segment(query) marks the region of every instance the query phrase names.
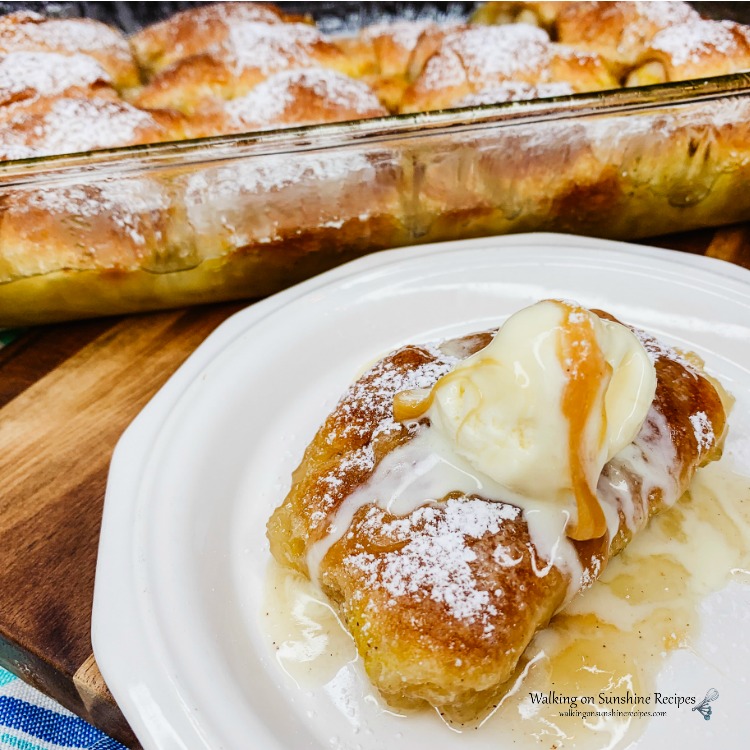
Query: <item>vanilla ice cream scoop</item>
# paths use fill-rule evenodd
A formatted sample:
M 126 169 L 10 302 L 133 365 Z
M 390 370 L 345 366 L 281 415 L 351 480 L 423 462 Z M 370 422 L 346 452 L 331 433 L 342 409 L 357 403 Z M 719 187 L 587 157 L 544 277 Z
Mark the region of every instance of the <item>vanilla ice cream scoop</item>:
M 655 395 L 656 377 L 653 365 L 637 337 L 622 324 L 603 319 L 574 303 L 552 300 L 537 303 L 509 317 L 488 346 L 465 360 L 438 381 L 431 390 L 398 393 L 393 407 L 397 420 L 428 416 L 432 426 L 450 440 L 456 452 L 476 469 L 520 496 L 569 505 L 572 518 L 565 533 L 573 539 L 596 539 L 606 532 L 606 521 L 596 495 L 596 485 L 604 464 L 636 438 Z

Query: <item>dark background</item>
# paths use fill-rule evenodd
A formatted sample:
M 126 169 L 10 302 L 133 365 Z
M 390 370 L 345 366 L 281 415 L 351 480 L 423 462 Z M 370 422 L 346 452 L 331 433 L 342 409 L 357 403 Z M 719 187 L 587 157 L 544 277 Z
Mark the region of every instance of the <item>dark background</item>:
M 332 33 L 349 31 L 380 20 L 389 20 L 397 17 L 414 19 L 421 18 L 435 20 L 466 17 L 480 2 L 374 2 L 370 3 L 338 2 L 275 2 L 290 13 L 308 13 L 314 17 L 324 32 Z M 23 9 L 33 10 L 49 15 L 68 17 L 91 17 L 119 27 L 128 32 L 134 32 L 143 26 L 170 16 L 178 11 L 206 3 L 183 2 L 0 2 L 0 14 Z M 691 2 L 705 16 L 715 18 L 726 18 L 750 23 L 750 2 Z

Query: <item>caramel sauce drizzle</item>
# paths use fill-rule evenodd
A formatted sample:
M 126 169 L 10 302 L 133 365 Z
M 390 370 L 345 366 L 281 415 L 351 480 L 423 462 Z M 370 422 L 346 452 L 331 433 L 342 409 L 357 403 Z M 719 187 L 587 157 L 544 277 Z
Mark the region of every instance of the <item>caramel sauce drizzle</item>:
M 602 383 L 608 381 L 613 369 L 605 359 L 596 339 L 595 332 L 590 318 L 582 308 L 560 302 L 565 311 L 565 317 L 559 342 L 559 360 L 567 377 L 567 381 L 562 398 L 562 408 L 569 425 L 568 442 L 571 480 L 577 508 L 577 521 L 569 524 L 566 530 L 567 536 L 573 540 L 582 541 L 599 538 L 607 532 L 606 520 L 598 499 L 587 482 L 586 469 L 586 426 L 596 406 L 596 402 Z M 601 430 L 598 440 L 602 441 L 606 423 L 606 415 L 603 411 L 601 415 Z
M 576 500 L 577 520 L 568 524 L 566 531 L 568 537 L 576 541 L 599 539 L 607 532 L 606 520 L 599 502 L 586 477 L 586 428 L 594 409 L 603 383 L 608 381 L 612 374 L 612 368 L 604 357 L 597 341 L 593 325 L 587 311 L 580 307 L 558 301 L 565 314 L 560 330 L 558 358 L 567 379 L 562 398 L 562 411 L 569 425 L 568 442 L 571 487 Z M 394 396 L 393 409 L 394 419 L 399 422 L 418 419 L 432 407 L 437 386 L 451 379 L 455 372 L 445 374 L 431 389 L 416 389 L 399 392 Z M 597 437 L 600 444 L 604 439 L 606 428 L 606 415 L 602 409 L 600 433 Z

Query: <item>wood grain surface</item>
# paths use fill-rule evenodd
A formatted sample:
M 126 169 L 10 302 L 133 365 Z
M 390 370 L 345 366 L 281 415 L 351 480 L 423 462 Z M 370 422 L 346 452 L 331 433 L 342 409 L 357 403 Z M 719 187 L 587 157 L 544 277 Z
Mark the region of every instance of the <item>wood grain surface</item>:
M 136 748 L 137 742 L 107 689 L 92 656 L 90 632 L 95 565 L 107 471 L 112 451 L 123 430 L 168 378 L 217 325 L 244 305 L 227 304 L 169 312 L 41 327 L 26 332 L 0 352 L 0 474 L 4 488 L 0 496 L 0 664 L 127 745 Z M 750 224 L 659 238 L 646 243 L 715 257 L 750 268 Z

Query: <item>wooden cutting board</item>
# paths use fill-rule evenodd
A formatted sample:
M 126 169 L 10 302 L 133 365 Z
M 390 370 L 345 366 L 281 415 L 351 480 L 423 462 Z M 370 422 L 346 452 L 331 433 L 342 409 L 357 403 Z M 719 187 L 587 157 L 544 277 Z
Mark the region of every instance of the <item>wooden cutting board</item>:
M 0 664 L 130 747 L 139 746 L 107 689 L 93 659 L 90 638 L 91 612 L 97 548 L 107 473 L 112 451 L 123 430 L 168 378 L 217 325 L 244 305 L 228 304 L 168 312 L 50 326 L 30 330 L 0 352 L 0 618 Z M 719 257 L 750 269 L 750 224 L 660 238 L 650 244 Z

